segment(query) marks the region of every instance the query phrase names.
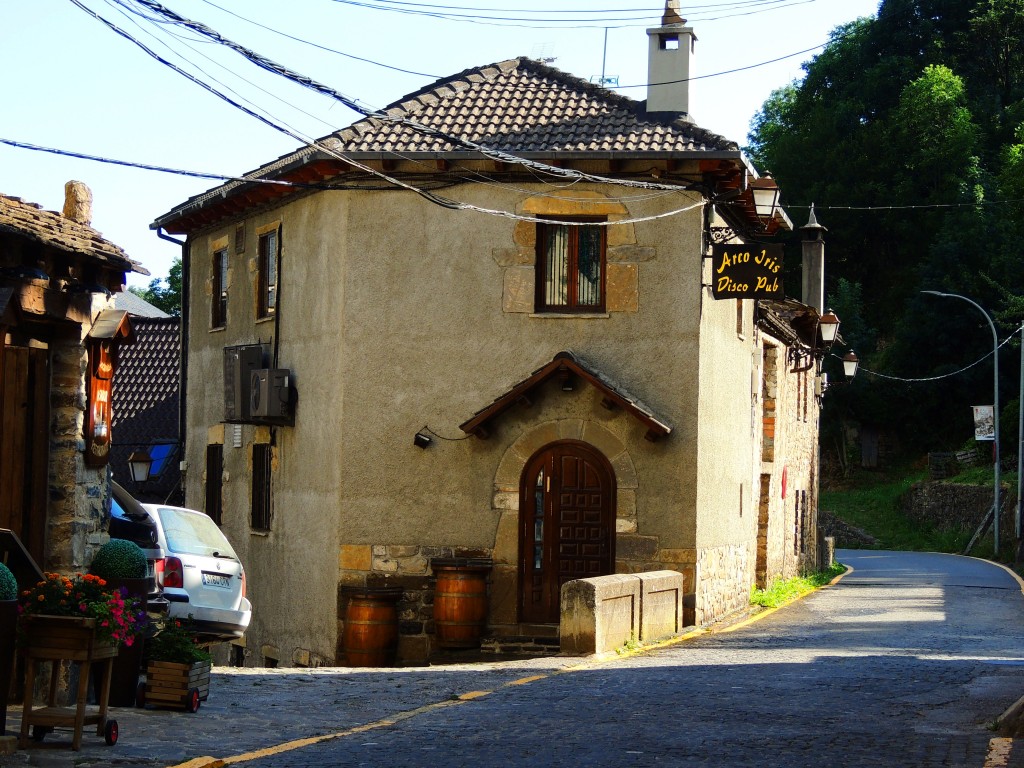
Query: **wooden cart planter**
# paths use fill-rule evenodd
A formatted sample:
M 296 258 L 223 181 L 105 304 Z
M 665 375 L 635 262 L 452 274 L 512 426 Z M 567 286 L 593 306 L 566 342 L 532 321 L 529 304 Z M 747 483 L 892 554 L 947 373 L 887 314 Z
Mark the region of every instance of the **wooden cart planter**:
M 113 658 L 117 655 L 117 646 L 112 640 L 102 641 L 96 638 L 96 618 L 34 615 L 25 622 L 26 641 L 24 652 L 26 663 L 26 683 L 19 746 L 23 749 L 29 746 L 29 729 L 33 740 L 39 742 L 56 727 L 73 727 L 72 750 L 79 750 L 84 725 L 97 724 L 96 735 L 103 736 L 108 745 L 114 745 L 118 738 L 117 720 L 107 719 L 108 699 Z M 66 661 L 79 663 L 79 676 L 75 707 L 55 707 L 59 667 Z M 37 709 L 32 706 L 36 675 L 42 663 L 51 662 L 51 672 L 47 706 Z M 93 711 L 86 704 L 90 672 L 93 662 L 104 661 L 97 668 L 100 684 L 96 687 L 98 708 Z
M 189 664 L 163 661 L 149 661 L 146 670 L 146 682 L 143 696 L 138 703 L 142 705 L 151 704 L 159 706 L 180 707 L 193 714 L 199 709 L 200 701 L 208 699 L 210 683 L 211 662 L 207 661 Z

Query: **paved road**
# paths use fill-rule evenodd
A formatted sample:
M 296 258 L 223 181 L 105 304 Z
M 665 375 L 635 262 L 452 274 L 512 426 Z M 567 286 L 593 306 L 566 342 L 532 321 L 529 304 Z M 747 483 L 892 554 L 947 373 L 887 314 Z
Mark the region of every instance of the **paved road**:
M 873 766 L 1024 766 L 1024 742 L 1000 740 L 987 727 L 1024 692 L 1024 597 L 1019 583 L 1007 572 L 986 562 L 946 555 L 841 551 L 838 558 L 856 569 L 836 585 L 747 625 L 734 625 L 648 652 L 604 661 L 555 658 L 510 663 L 385 670 L 217 670 L 210 699 L 195 716 L 164 710 L 118 710 L 122 742 L 110 749 L 91 733 L 84 738 L 82 752 L 31 750 L 0 761 L 0 765 L 81 766 L 105 765 L 142 766 L 173 765 L 205 754 L 256 768 L 318 766 L 458 767 L 537 766 L 778 766 L 815 768 Z

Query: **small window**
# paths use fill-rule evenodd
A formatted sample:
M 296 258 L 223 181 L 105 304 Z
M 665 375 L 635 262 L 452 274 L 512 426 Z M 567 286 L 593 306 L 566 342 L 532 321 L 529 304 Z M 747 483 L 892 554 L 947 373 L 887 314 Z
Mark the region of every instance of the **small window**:
M 605 306 L 605 226 L 552 224 L 538 224 L 537 286 L 535 308 L 537 312 L 569 313 L 576 312 L 602 312 Z
M 272 446 L 267 443 L 257 443 L 252 446 L 251 528 L 255 531 L 269 531 L 271 526 L 271 466 Z
M 227 246 L 214 251 L 212 266 L 212 289 L 211 328 L 222 328 L 226 326 L 228 298 L 228 251 Z
M 279 241 L 278 231 L 276 228 L 258 235 L 258 296 L 257 319 L 272 317 L 276 311 L 277 282 Z
M 205 510 L 207 514 L 218 526 L 222 524 L 222 517 L 223 507 L 222 503 L 223 463 L 223 444 L 209 444 L 206 450 L 206 481 Z

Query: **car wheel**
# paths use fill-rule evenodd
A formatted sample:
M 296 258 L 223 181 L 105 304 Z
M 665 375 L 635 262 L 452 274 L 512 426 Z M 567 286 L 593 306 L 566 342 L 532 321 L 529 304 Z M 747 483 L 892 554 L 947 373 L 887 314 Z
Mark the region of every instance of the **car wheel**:
M 47 734 L 51 733 L 54 728 L 46 726 L 32 725 L 31 737 L 34 742 L 42 742 Z

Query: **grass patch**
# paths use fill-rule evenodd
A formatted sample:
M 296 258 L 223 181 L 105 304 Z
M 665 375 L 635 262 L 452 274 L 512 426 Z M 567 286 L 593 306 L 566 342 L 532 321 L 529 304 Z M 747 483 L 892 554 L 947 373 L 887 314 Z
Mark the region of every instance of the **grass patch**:
M 840 563 L 835 563 L 828 569 L 786 580 L 776 579 L 765 591 L 756 587 L 752 587 L 750 600 L 751 604 L 767 608 L 775 608 L 783 605 L 803 595 L 827 584 L 847 570 L 846 566 Z

